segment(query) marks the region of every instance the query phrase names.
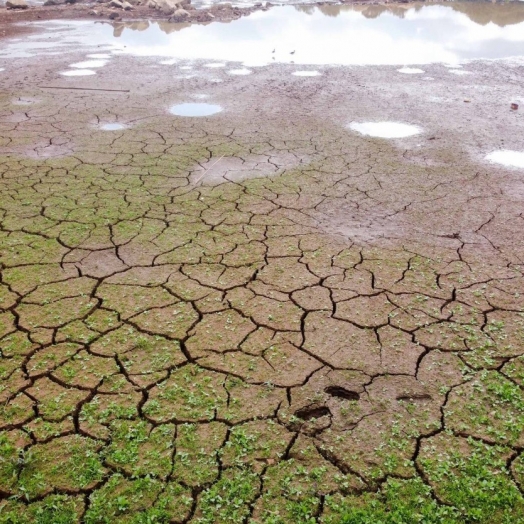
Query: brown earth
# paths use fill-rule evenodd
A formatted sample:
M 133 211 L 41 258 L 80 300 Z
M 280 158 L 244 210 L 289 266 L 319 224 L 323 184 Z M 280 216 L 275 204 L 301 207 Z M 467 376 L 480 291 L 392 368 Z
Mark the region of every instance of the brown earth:
M 456 505 L 451 477 L 440 475 L 438 457 L 459 454 L 465 461 L 486 458 L 486 476 L 511 495 L 484 523 L 522 515 L 523 386 L 523 172 L 485 163 L 484 154 L 500 147 L 522 149 L 523 114 L 508 109 L 524 76 L 523 66 L 483 62 L 468 63 L 469 76 L 455 77 L 439 64 L 424 67 L 432 82 L 395 73 L 391 67 L 319 67 L 322 77 L 294 78 L 291 64 L 257 68 L 251 76 L 236 77 L 195 64 L 196 76 L 185 79 L 178 66 L 162 68 L 154 58 L 115 57 L 93 77 L 65 78 L 58 75 L 71 61 L 83 59 L 88 50 L 76 49 L 66 54 L 18 59 L 0 81 L 1 269 L 1 419 L 3 459 L 0 478 L 3 512 L 26 518 L 59 498 L 77 523 L 109 514 L 114 522 L 128 522 L 132 515 L 162 510 L 163 522 L 265 522 L 277 512 L 281 522 L 296 522 L 298 507 L 318 522 L 335 522 L 340 500 L 362 501 L 394 482 L 420 483 L 432 493 L 426 499 L 439 508 Z M 353 120 L 398 120 L 423 126 L 422 135 L 396 141 L 359 136 L 345 127 Z M 180 118 L 167 113 L 169 107 L 203 93 L 225 110 L 208 118 Z M 231 498 L 242 487 L 242 503 L 216 507 L 216 494 Z M 99 122 L 119 122 L 129 126 L 122 131 L 100 132 Z M 455 522 L 466 522 L 469 513 L 461 513 Z

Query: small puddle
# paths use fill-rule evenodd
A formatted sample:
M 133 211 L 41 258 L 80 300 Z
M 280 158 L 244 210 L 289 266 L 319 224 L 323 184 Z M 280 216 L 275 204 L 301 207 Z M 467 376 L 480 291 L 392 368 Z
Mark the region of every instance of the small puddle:
M 397 71 L 404 74 L 423 74 L 425 71 L 421 69 L 417 68 L 413 68 L 405 67 L 403 68 L 397 70 Z
M 111 58 L 111 55 L 109 54 L 101 54 L 97 53 L 99 54 L 91 54 L 87 55 L 87 58 L 98 59 L 102 59 L 106 60 Z
M 491 153 L 486 156 L 486 159 L 494 163 L 500 164 L 505 166 L 510 167 L 524 168 L 524 152 L 515 151 L 509 150 L 499 150 Z
M 22 97 L 15 99 L 10 102 L 14 105 L 20 105 L 24 106 L 28 105 L 32 105 L 39 102 L 39 100 L 34 98 L 20 98 Z
M 224 63 L 207 63 L 209 64 L 205 64 L 204 67 L 211 68 L 222 68 L 226 66 L 226 64 Z
M 77 76 L 84 76 L 95 75 L 96 73 L 95 71 L 87 69 L 76 69 L 72 70 L 66 71 L 60 73 L 61 75 L 66 76 L 76 77 Z
M 101 130 L 108 131 L 113 131 L 126 129 L 127 127 L 126 125 L 118 123 L 105 123 L 107 124 L 103 124 L 99 127 Z
M 349 128 L 363 135 L 381 138 L 403 138 L 419 134 L 423 131 L 417 126 L 402 123 L 392 122 L 366 122 L 362 123 L 356 122 L 352 122 L 349 126 Z
M 253 72 L 249 69 L 245 68 L 242 68 L 238 69 L 229 70 L 228 73 L 228 74 L 233 75 L 248 75 L 252 73 Z
M 305 77 L 311 77 L 320 76 L 321 74 L 320 72 L 316 71 L 296 71 L 292 73 L 294 76 Z
M 194 117 L 198 117 L 209 116 L 220 112 L 224 109 L 219 105 L 210 104 L 202 103 L 184 103 L 175 105 L 170 108 L 170 113 L 177 116 Z
M 471 75 L 472 73 L 468 71 L 460 69 L 449 69 L 449 73 L 459 76 L 462 76 Z
M 70 67 L 81 69 L 99 68 L 104 66 L 108 63 L 107 62 L 106 60 L 87 60 L 89 61 L 84 61 L 76 63 L 70 65 Z

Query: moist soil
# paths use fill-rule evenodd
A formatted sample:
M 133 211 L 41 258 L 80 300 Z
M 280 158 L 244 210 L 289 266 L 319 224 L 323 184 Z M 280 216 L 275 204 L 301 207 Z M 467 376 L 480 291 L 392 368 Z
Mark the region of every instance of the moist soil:
M 459 77 L 440 64 L 424 66 L 426 75 L 402 75 L 393 67 L 318 67 L 320 77 L 293 77 L 294 65 L 260 66 L 249 76 L 233 76 L 195 61 L 191 78 L 179 65 L 163 66 L 158 58 L 114 57 L 93 76 L 64 78 L 58 74 L 93 51 L 76 48 L 64 53 L 7 60 L 0 78 L 0 252 L 1 256 L 0 381 L 0 518 L 7 522 L 89 522 L 298 523 L 377 522 L 418 513 L 428 522 L 523 522 L 524 428 L 523 173 L 485 162 L 485 155 L 496 148 L 522 149 L 523 115 L 509 108 L 524 77 L 524 67 L 517 62 L 471 62 L 463 67 L 471 74 Z M 390 120 L 421 126 L 421 135 L 393 141 L 362 136 L 348 129 L 349 122 Z M 207 118 L 176 117 L 168 112 L 173 105 L 194 101 L 201 93 L 224 110 Z M 11 20 L 41 12 L 38 7 L 25 13 L 2 13 Z M 126 129 L 103 131 L 100 124 L 123 123 Z M 76 5 L 48 13 L 85 9 Z

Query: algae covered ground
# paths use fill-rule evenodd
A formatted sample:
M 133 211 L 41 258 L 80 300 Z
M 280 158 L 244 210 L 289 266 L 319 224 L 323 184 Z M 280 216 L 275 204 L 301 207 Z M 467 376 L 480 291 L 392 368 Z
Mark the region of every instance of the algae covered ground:
M 175 81 L 151 60 L 123 58 L 115 71 L 98 79 L 60 80 L 62 86 L 128 88 L 129 93 L 39 89 L 56 74 L 39 68 L 21 89 L 22 68 L 4 81 L 0 97 L 0 294 L 0 522 L 4 523 L 385 524 L 523 523 L 524 519 L 524 312 L 522 174 L 474 159 L 476 143 L 489 141 L 502 115 L 487 89 L 477 107 L 463 102 L 471 87 L 458 77 L 445 77 L 436 64 L 432 73 L 442 91 L 451 85 L 457 97 L 433 107 L 411 78 L 388 83 L 389 69 L 325 70 L 320 78 L 296 78 L 287 67 L 263 68 L 250 78 L 200 77 Z M 394 113 L 424 126 L 424 135 L 393 142 L 360 136 L 345 127 L 350 120 Z M 167 107 L 203 93 L 225 110 L 206 119 L 170 116 Z M 497 65 L 478 65 L 477 74 L 495 90 L 511 84 Z M 158 81 L 144 85 L 132 69 L 141 66 Z M 101 122 L 125 123 L 125 130 L 100 131 Z M 506 123 L 508 143 L 521 123 Z

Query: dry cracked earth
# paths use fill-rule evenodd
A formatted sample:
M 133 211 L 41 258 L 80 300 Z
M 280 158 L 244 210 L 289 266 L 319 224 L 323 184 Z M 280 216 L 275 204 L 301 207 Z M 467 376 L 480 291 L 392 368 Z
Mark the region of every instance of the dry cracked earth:
M 0 405 L 0 522 L 7 523 L 432 523 L 524 523 L 524 369 L 523 174 L 485 163 L 479 151 L 517 143 L 523 120 L 505 103 L 524 73 L 524 68 L 476 62 L 467 78 L 452 75 L 439 65 L 429 66 L 432 82 L 392 74 L 391 68 L 323 68 L 320 78 L 291 77 L 292 66 L 270 66 L 239 79 L 217 70 L 182 79 L 153 59 L 120 57 L 93 77 L 65 79 L 56 74 L 80 55 L 20 59 L 0 81 L 1 274 Z M 394 142 L 360 136 L 344 127 L 351 121 L 379 117 L 422 124 L 424 134 Z M 174 117 L 167 108 L 202 92 L 225 109 L 209 118 Z M 118 121 L 128 126 L 122 130 L 103 132 L 98 124 Z M 130 90 L 119 92 L 41 88 L 52 86 Z

